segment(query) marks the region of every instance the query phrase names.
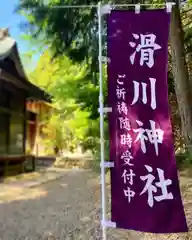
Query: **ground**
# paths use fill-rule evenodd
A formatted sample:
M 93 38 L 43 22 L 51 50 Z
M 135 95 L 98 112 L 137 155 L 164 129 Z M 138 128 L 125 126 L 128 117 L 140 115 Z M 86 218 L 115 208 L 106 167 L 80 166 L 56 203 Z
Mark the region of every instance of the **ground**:
M 100 194 L 99 175 L 93 171 L 87 170 L 66 170 L 55 180 L 49 181 L 43 184 L 38 184 L 32 188 L 24 188 L 21 183 L 16 185 L 9 183 L 9 189 L 6 189 L 6 184 L 2 184 L 4 191 L 2 189 L 0 196 L 0 240 L 74 240 L 97 240 L 101 239 L 100 222 L 100 216 L 101 212 L 100 205 Z M 162 239 L 192 239 L 192 235 L 182 235 L 156 236 L 114 229 L 108 230 L 108 240 L 120 240 L 131 239 L 135 240 Z M 182 191 L 184 195 L 186 213 L 189 225 L 191 225 L 190 218 L 192 214 L 190 201 L 192 190 L 192 180 L 184 174 L 181 179 L 182 187 Z

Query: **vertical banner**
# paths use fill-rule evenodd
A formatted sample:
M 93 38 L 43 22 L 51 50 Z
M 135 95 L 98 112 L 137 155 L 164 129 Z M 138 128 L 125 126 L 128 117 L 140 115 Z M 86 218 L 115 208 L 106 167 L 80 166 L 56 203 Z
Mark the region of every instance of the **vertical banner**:
M 172 135 L 172 131 L 169 114 L 167 76 L 168 66 L 168 43 L 170 16 L 163 8 L 159 10 L 154 10 L 142 11 L 138 14 L 131 11 L 119 11 L 113 10 L 108 17 L 108 106 L 114 110 L 109 115 L 110 147 L 110 160 L 115 162 L 115 167 L 111 169 L 112 220 L 118 228 L 122 228 L 155 233 L 161 233 L 186 232 L 188 230 L 179 187 Z

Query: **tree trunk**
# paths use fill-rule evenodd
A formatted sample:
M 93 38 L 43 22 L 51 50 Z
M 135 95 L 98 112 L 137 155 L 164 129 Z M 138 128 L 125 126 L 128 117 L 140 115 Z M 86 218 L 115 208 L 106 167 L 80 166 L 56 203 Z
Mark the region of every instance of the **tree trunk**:
M 171 26 L 170 38 L 171 42 L 172 62 L 173 66 L 173 74 L 175 82 L 175 90 L 177 98 L 179 110 L 181 118 L 182 130 L 186 145 L 189 150 L 192 145 L 192 92 L 190 86 L 189 75 L 185 57 L 184 39 L 184 35 L 182 27 L 180 12 L 178 3 L 173 9 L 172 13 Z
M 192 88 L 192 52 L 190 52 L 189 54 L 188 52 L 187 58 L 188 62 L 188 66 L 189 78 L 191 86 Z

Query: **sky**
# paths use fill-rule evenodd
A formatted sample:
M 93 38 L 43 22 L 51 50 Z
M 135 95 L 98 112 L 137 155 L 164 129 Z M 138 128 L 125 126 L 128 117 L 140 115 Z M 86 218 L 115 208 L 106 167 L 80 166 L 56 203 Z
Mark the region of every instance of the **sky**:
M 21 22 L 25 22 L 25 18 L 18 14 L 14 12 L 15 8 L 17 5 L 19 1 L 20 0 L 0 0 L 3 1 L 3 6 L 1 6 L 0 11 L 0 28 L 9 28 L 10 35 L 16 40 L 18 47 L 20 55 L 21 55 L 29 51 L 30 51 L 30 45 L 24 40 L 22 40 L 21 35 L 23 32 L 20 27 L 19 25 Z M 35 62 L 37 61 L 39 56 L 34 56 L 34 60 Z
M 26 52 L 28 44 L 23 40 L 19 37 L 22 33 L 21 28 L 20 30 L 19 24 L 20 22 L 25 20 L 23 17 L 15 13 L 14 14 L 14 10 L 19 1 L 20 0 L 3 0 L 3 6 L 1 7 L 0 14 L 0 27 L 3 28 L 7 28 L 8 26 L 11 36 L 17 41 L 20 53 L 21 52 Z

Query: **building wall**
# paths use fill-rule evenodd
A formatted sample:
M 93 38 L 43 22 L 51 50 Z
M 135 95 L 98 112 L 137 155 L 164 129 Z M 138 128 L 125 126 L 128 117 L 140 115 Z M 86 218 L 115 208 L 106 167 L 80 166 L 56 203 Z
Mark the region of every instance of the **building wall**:
M 11 85 L 5 83 L 1 81 L 0 82 L 0 155 L 23 155 L 25 151 L 24 144 L 25 136 L 25 132 L 24 128 L 25 124 L 25 98 L 24 94 L 21 90 L 17 89 Z
M 5 154 L 7 153 L 8 149 L 7 144 L 8 140 L 8 136 L 9 132 L 8 134 L 9 124 L 8 126 L 9 121 L 9 117 L 10 115 L 6 113 L 0 112 L 0 155 Z
M 49 139 L 47 135 L 46 137 L 45 134 L 43 134 L 42 130 L 45 125 L 46 120 L 45 122 L 46 117 L 50 115 L 52 110 L 51 106 L 43 101 L 31 101 L 29 100 L 26 105 L 27 106 L 27 110 L 30 114 L 28 114 L 27 132 L 27 136 L 26 140 L 27 144 L 27 152 L 28 152 L 37 156 L 46 156 L 47 154 L 47 146 L 45 142 L 45 141 Z M 54 153 L 54 149 L 49 149 L 49 150 L 52 154 Z M 31 114 L 36 115 L 33 118 Z
M 26 140 L 27 152 L 31 154 L 35 153 L 33 151 L 36 143 L 37 127 L 38 121 L 37 123 L 38 118 L 37 114 L 33 112 L 31 112 L 27 110 L 27 117 L 26 134 Z

